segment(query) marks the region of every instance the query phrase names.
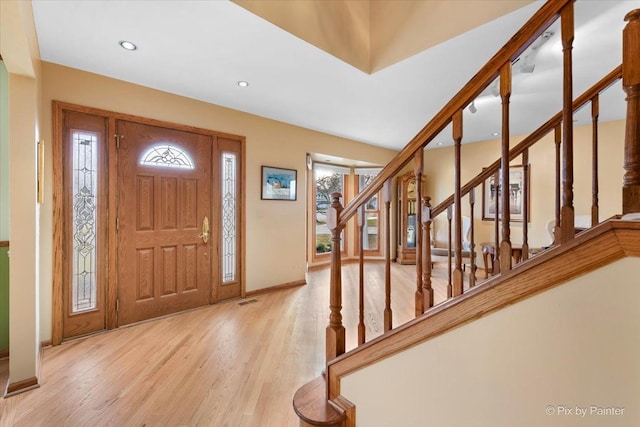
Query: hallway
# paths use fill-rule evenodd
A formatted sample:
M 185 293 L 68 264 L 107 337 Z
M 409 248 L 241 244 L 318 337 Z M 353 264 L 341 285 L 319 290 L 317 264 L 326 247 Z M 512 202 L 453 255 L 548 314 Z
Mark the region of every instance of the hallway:
M 64 343 L 44 350 L 40 388 L 5 399 L 0 399 L 0 426 L 219 426 L 298 426 L 298 421 L 290 402 L 298 387 L 320 374 L 324 366 L 325 329 L 328 321 L 328 298 L 329 268 L 309 273 L 307 286 L 258 295 L 244 300 L 235 300 Z M 381 334 L 384 284 L 384 265 L 379 262 L 365 265 L 367 340 Z M 415 266 L 403 266 L 393 263 L 392 268 L 392 304 L 395 325 L 411 320 L 413 309 Z M 344 321 L 347 331 L 347 349 L 352 348 L 356 342 L 358 265 L 352 264 L 343 267 Z M 446 283 L 435 278 L 436 302 L 442 301 Z M 5 384 L 8 361 L 0 361 L 0 380 Z M 446 277 L 446 265 L 435 268 L 435 275 Z

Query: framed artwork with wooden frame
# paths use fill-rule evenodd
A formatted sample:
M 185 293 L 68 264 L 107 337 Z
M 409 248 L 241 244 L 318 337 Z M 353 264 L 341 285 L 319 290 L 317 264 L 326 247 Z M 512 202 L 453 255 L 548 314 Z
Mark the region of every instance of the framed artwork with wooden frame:
M 267 166 L 262 166 L 261 195 L 261 200 L 282 200 L 295 201 L 297 198 L 297 170 L 279 168 Z
M 510 220 L 514 222 L 523 222 L 525 215 L 524 208 L 525 206 L 524 201 L 525 197 L 530 197 L 530 187 L 525 195 L 524 189 L 524 167 L 520 165 L 509 166 L 509 179 L 510 211 Z M 502 211 L 501 198 L 501 177 L 500 169 L 497 173 L 498 179 L 498 185 L 495 184 L 496 174 L 489 177 L 482 185 L 482 220 L 491 221 L 495 219 L 496 196 L 498 199 L 499 212 L 498 213 L 500 220 Z M 528 169 L 529 177 L 531 165 Z M 530 179 L 528 179 L 528 185 L 530 186 Z M 529 202 L 526 207 L 530 206 Z

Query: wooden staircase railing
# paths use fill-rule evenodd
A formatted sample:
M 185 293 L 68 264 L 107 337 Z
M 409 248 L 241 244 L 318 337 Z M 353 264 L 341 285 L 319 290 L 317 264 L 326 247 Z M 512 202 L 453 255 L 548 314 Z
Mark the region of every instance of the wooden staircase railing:
M 362 216 L 362 207 L 384 187 L 383 197 L 386 219 L 384 332 L 392 329 L 390 270 L 391 266 L 390 221 L 391 187 L 393 178 L 412 161 L 416 183 L 421 183 L 424 170 L 423 149 L 451 122 L 454 142 L 455 168 L 453 194 L 432 208 L 422 185 L 416 185 L 416 200 L 421 203 L 417 211 L 415 316 L 419 317 L 434 304 L 431 282 L 431 228 L 435 217 L 447 211 L 450 237 L 452 225 L 454 240 L 449 237 L 449 266 L 455 260 L 449 281 L 449 297 L 458 297 L 464 293 L 464 277 L 462 265 L 462 198 L 468 194 L 471 217 L 471 266 L 469 270 L 469 288 L 475 288 L 476 280 L 474 220 L 475 189 L 491 176 L 508 188 L 510 162 L 521 155 L 526 178 L 529 164 L 529 148 L 553 131 L 556 157 L 555 225 L 555 245 L 570 244 L 574 238 L 573 175 L 573 113 L 590 103 L 593 127 L 592 146 L 593 154 L 591 224 L 596 225 L 599 219 L 597 162 L 598 138 L 599 94 L 621 78 L 627 97 L 627 110 L 622 214 L 640 211 L 640 54 L 640 10 L 631 11 L 624 19 L 628 22 L 623 33 L 623 63 L 575 100 L 572 91 L 572 48 L 574 36 L 573 0 L 548 0 L 538 11 L 511 39 L 434 117 L 398 154 L 365 189 L 343 208 L 340 202 L 341 194 L 334 192 L 331 206 L 327 211 L 327 225 L 332 235 L 329 324 L 326 331 L 326 363 L 345 353 L 345 329 L 342 323 L 342 300 L 340 236 L 348 221 L 356 215 Z M 509 104 L 511 93 L 511 63 L 559 17 L 561 21 L 561 35 L 563 51 L 563 109 L 515 146 L 510 149 Z M 461 180 L 461 145 L 463 137 L 462 111 L 499 76 L 500 80 L 499 92 L 502 103 L 501 157 L 463 186 Z M 503 190 L 500 200 L 496 197 L 494 241 L 497 269 L 503 274 L 512 270 L 512 248 L 508 192 Z M 362 256 L 360 262 L 358 345 L 365 343 L 364 306 L 364 261 Z M 353 409 L 344 399 L 336 403 L 329 377 L 324 398 L 329 400 L 344 414 L 353 414 Z M 303 421 L 303 425 L 343 425 L 350 416 L 336 417 L 342 421 L 326 424 L 319 420 L 314 424 L 296 407 L 296 411 Z M 523 229 L 522 255 L 525 261 L 528 256 L 528 236 L 526 225 Z M 530 184 L 525 177 L 524 190 L 528 194 Z M 498 203 L 504 213 L 499 217 Z M 525 207 L 525 225 L 528 220 Z M 361 224 L 357 229 L 362 234 Z
M 556 151 L 556 169 L 557 184 L 555 193 L 556 207 L 556 227 L 560 226 L 560 180 L 561 158 L 559 152 L 561 145 L 560 135 L 563 113 L 559 112 L 515 146 L 509 150 L 507 157 L 509 163 L 521 156 L 524 171 L 523 206 L 524 224 L 528 223 L 529 177 L 528 173 L 529 161 L 528 157 L 529 149 L 553 131 L 555 135 Z M 593 86 L 577 98 L 572 105 L 572 113 L 576 112 L 590 103 L 592 107 L 593 132 L 592 141 L 593 162 L 592 179 L 592 226 L 598 224 L 598 187 L 597 164 L 597 142 L 598 126 L 597 113 L 599 94 L 605 91 L 622 77 L 622 66 L 618 66 Z M 431 222 L 441 214 L 450 210 L 455 204 L 456 198 L 460 199 L 469 193 L 471 206 L 475 203 L 475 192 L 487 179 L 500 173 L 503 160 L 502 156 L 464 185 L 460 187 L 458 195 L 454 194 L 445 199 L 435 207 L 425 206 L 430 212 L 429 217 Z M 476 279 L 475 249 L 473 212 L 470 208 L 471 216 L 471 270 L 469 274 L 469 287 L 474 287 Z M 528 227 L 523 227 L 522 256 L 522 262 L 528 258 Z M 496 208 L 494 247 L 500 247 L 499 233 L 500 223 L 504 227 L 507 221 L 503 221 L 498 217 Z M 456 240 L 454 244 L 454 256 L 461 260 L 461 244 Z M 501 256 L 512 252 L 510 246 L 507 250 L 501 248 L 496 257 L 512 259 L 510 255 Z M 498 264 L 492 273 L 496 273 L 505 267 Z M 456 170 L 460 169 L 459 159 L 456 155 Z M 460 289 L 461 283 L 453 284 Z M 429 240 L 429 233 L 425 236 Z M 431 245 L 427 240 L 426 245 Z

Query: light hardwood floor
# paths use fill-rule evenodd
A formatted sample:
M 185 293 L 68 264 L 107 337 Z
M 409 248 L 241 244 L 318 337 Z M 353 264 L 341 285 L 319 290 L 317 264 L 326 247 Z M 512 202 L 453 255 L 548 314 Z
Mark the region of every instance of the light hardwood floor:
M 0 400 L 0 426 L 298 426 L 298 421 L 290 402 L 298 387 L 319 375 L 324 367 L 325 329 L 328 322 L 328 295 L 329 269 L 308 273 L 306 286 L 255 296 L 257 302 L 241 305 L 235 300 L 69 342 L 44 350 L 40 388 Z M 381 334 L 384 297 L 384 267 L 381 262 L 365 265 L 367 340 Z M 392 264 L 392 302 L 394 327 L 411 319 L 414 311 L 415 267 Z M 358 265 L 352 264 L 343 268 L 343 311 L 348 350 L 356 345 Z M 446 266 L 434 269 L 436 304 L 444 299 Z M 0 382 L 6 385 L 7 363 L 0 360 Z

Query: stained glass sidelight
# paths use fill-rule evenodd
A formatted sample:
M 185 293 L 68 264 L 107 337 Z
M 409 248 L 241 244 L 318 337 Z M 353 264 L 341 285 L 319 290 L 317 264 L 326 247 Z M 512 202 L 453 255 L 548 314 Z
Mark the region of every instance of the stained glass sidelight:
M 159 144 L 151 147 L 141 156 L 140 164 L 146 166 L 167 167 L 171 168 L 194 169 L 194 165 L 188 153 L 176 146 L 164 143 L 166 144 Z
M 88 132 L 73 132 L 73 178 L 73 260 L 72 283 L 72 312 L 75 313 L 95 309 L 97 305 L 97 255 L 96 236 L 97 214 L 97 168 L 98 138 L 97 134 Z
M 223 283 L 231 282 L 236 280 L 236 254 L 237 224 L 236 220 L 237 216 L 237 156 L 233 153 L 223 153 L 222 160 L 222 256 L 222 277 Z

